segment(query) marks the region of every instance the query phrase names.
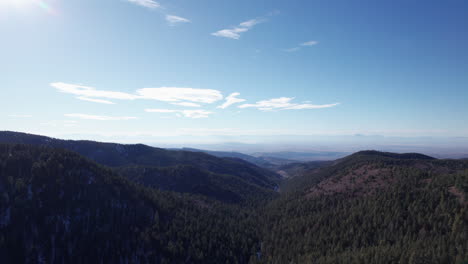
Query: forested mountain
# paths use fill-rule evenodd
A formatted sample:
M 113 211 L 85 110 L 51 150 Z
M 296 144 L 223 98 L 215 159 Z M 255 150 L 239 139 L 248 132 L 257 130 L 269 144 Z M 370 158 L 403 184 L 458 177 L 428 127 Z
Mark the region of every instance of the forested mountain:
M 461 263 L 468 258 L 468 162 L 452 160 L 436 160 L 430 157 L 418 154 L 398 154 L 363 151 L 337 161 L 333 165 L 291 180 L 284 189 L 282 196 L 272 202 L 263 211 L 262 263 Z
M 159 189 L 201 194 L 224 201 L 243 201 L 252 197 L 259 198 L 270 196 L 272 192 L 267 190 L 275 190 L 281 177 L 272 171 L 256 166 L 241 159 L 216 157 L 205 153 L 179 150 L 169 150 L 151 147 L 142 144 L 132 145 L 86 141 L 63 140 L 29 134 L 5 131 L 0 133 L 0 143 L 8 143 L 38 145 L 70 150 L 78 153 L 100 164 L 112 167 L 118 172 L 122 173 L 130 179 Z
M 217 158 L 206 154 L 182 151 L 168 151 L 141 145 L 124 145 L 83 141 L 65 141 L 5 132 L 1 140 L 18 141 L 33 145 L 0 144 L 0 259 L 6 263 L 458 263 L 468 260 L 468 160 L 440 160 L 416 153 L 404 154 L 363 151 L 332 162 L 295 164 L 285 168 L 295 173 L 295 177 L 282 180 L 279 194 L 272 189 L 279 180 L 261 173 L 262 169 L 241 160 Z M 115 157 L 119 160 L 110 167 L 98 164 L 91 160 L 105 160 Z M 86 158 L 64 148 L 73 148 L 79 153 L 87 153 Z M 216 173 L 224 167 L 229 173 Z
M 2 263 L 247 263 L 257 250 L 258 241 L 254 218 L 249 210 L 234 206 L 229 206 L 199 197 L 159 191 L 139 186 L 105 168 L 69 151 L 20 145 L 0 145 L 0 189 L 2 194 L 0 202 L 0 258 Z
M 226 174 L 217 174 L 188 165 L 180 165 L 176 166 L 163 168 L 157 167 L 153 167 L 129 166 L 117 169 L 122 175 L 135 182 L 151 187 L 164 190 L 168 190 L 185 193 L 199 194 L 225 202 L 230 203 L 255 203 L 264 201 L 277 195 L 275 191 L 248 182 L 238 177 Z

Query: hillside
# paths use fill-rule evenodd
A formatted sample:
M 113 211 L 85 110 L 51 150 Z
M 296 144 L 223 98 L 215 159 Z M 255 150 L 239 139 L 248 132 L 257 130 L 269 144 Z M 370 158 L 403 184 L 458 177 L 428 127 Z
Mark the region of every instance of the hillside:
M 262 263 L 460 263 L 468 258 L 468 181 L 468 162 L 453 160 L 438 160 L 419 154 L 396 154 L 364 151 L 348 156 L 317 172 L 313 171 L 301 177 L 293 178 L 280 198 L 272 202 L 263 212 L 265 221 L 262 242 Z
M 228 203 L 261 202 L 271 199 L 277 195 L 273 190 L 267 189 L 243 180 L 241 178 L 226 174 L 216 174 L 188 165 L 180 165 L 176 166 L 162 168 L 156 167 L 127 166 L 116 170 L 122 175 L 133 181 L 153 188 L 178 192 L 196 194 L 202 195 Z
M 0 189 L 2 193 L 0 201 L 0 258 L 3 263 L 225 263 L 229 261 L 239 263 L 247 263 L 251 255 L 255 253 L 258 242 L 254 219 L 250 211 L 234 206 L 228 206 L 196 196 L 190 196 L 144 188 L 133 183 L 105 168 L 69 151 L 20 145 L 0 145 Z
M 131 165 L 108 168 L 68 150 L 41 146 L 0 144 L 0 258 L 7 263 L 265 263 L 459 263 L 468 259 L 468 160 L 440 160 L 419 154 L 400 154 L 363 151 L 315 168 L 316 164 L 303 165 L 304 174 L 283 181 L 280 194 L 231 174 L 219 174 L 189 165 L 182 164 L 166 167 Z
M 407 153 L 403 154 L 373 151 L 360 151 L 343 158 L 334 161 L 322 163 L 311 163 L 314 167 L 302 170 L 302 175 L 305 177 L 296 177 L 283 183 L 282 189 L 288 191 L 296 191 L 305 189 L 316 184 L 325 179 L 341 177 L 351 171 L 357 175 L 363 174 L 363 172 L 367 173 L 380 175 L 380 171 L 371 171 L 376 166 L 380 166 L 384 164 L 408 168 L 416 167 L 421 168 L 432 168 L 442 170 L 442 168 L 438 166 L 432 165 L 431 161 L 436 161 L 436 159 L 422 154 L 412 153 Z M 454 164 L 460 164 L 455 161 Z M 446 161 L 450 163 L 450 159 Z M 303 168 L 306 164 L 302 164 Z M 293 171 L 296 167 L 292 167 Z
M 192 189 L 183 189 L 197 193 L 212 193 L 214 198 L 222 199 L 226 197 L 226 201 L 241 200 L 255 194 L 237 193 L 231 194 L 237 198 L 221 195 L 222 190 L 215 195 L 212 191 L 194 189 L 203 186 L 211 186 L 210 188 L 226 189 L 226 185 L 213 176 L 217 175 L 221 178 L 230 180 L 237 190 L 255 190 L 262 194 L 270 195 L 265 189 L 274 190 L 282 177 L 272 171 L 256 166 L 241 159 L 231 158 L 221 158 L 198 152 L 169 150 L 151 147 L 142 144 L 130 145 L 89 141 L 81 141 L 63 140 L 40 136 L 14 132 L 0 132 L 0 143 L 26 144 L 66 149 L 80 154 L 100 164 L 115 168 L 119 172 L 124 172 L 129 179 L 146 179 L 139 182 L 161 189 L 177 191 L 181 190 L 180 186 L 185 185 L 191 181 Z M 157 172 L 152 175 L 160 178 L 149 180 L 149 172 Z M 185 166 L 185 169 L 162 169 L 176 166 Z M 174 175 L 171 184 L 162 184 Z M 232 192 L 234 188 L 230 188 L 227 192 Z M 203 182 L 200 180 L 208 180 Z

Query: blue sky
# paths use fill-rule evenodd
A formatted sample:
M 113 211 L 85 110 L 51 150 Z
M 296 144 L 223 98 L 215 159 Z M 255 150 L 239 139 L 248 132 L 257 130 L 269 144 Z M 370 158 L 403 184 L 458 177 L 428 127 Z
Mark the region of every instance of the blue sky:
M 0 118 L 1 130 L 12 130 L 66 137 L 79 136 L 92 139 L 98 135 L 119 138 L 133 137 L 143 139 L 143 135 L 155 137 L 298 135 L 341 135 L 364 134 L 397 137 L 468 137 L 468 37 L 468 2 L 460 0 L 432 1 L 319 0 L 315 1 L 243 0 L 236 1 L 204 0 L 200 1 L 178 0 L 3 0 L 0 4 L 0 84 L 2 95 Z

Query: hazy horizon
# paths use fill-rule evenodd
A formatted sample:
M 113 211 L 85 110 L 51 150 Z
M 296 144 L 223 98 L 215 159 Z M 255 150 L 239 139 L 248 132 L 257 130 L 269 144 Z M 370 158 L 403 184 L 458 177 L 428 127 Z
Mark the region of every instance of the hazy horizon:
M 193 148 L 202 150 L 232 152 L 238 152 L 256 156 L 274 156 L 282 152 L 304 153 L 305 158 L 303 160 L 333 160 L 361 150 L 374 150 L 401 153 L 420 153 L 439 158 L 468 158 L 468 137 L 392 137 L 377 135 L 289 135 L 264 136 L 260 135 L 253 136 L 249 135 L 229 136 L 189 136 L 190 140 L 183 136 L 163 137 L 138 135 L 133 137 L 127 137 L 95 135 L 54 135 L 40 134 L 38 135 L 67 140 L 88 140 L 113 143 L 130 144 L 145 144 L 151 146 L 163 148 Z

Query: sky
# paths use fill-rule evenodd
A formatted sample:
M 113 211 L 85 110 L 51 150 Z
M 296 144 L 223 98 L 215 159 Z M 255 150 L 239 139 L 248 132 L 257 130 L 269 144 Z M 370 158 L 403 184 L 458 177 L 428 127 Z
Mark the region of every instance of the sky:
M 58 137 L 98 139 L 111 136 L 115 141 L 160 141 L 169 138 L 180 141 L 203 138 L 203 142 L 221 138 L 276 136 L 301 137 L 319 135 L 376 135 L 390 137 L 432 137 L 443 138 L 468 137 L 468 15 L 468 2 L 463 0 L 426 1 L 324 0 L 241 0 L 235 1 L 217 0 L 0 0 L 0 80 L 1 94 L 0 129 L 26 132 Z

